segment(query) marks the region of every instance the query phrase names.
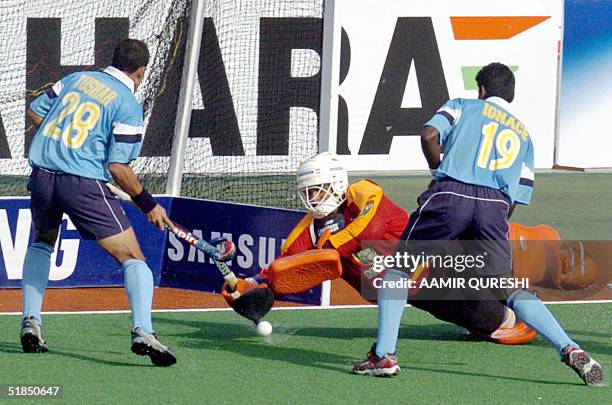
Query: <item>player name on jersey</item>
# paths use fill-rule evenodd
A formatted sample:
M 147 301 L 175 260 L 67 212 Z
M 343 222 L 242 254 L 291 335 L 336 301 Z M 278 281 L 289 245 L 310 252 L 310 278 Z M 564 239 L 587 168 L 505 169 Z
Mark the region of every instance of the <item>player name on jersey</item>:
M 88 75 L 82 75 L 78 80 L 76 84 L 77 88 L 82 91 L 102 104 L 107 105 L 119 94 L 99 81 Z
M 493 105 L 489 103 L 485 102 L 483 107 L 482 114 L 483 115 L 504 125 L 511 128 L 525 140 L 527 140 L 529 134 L 524 124 L 519 120 L 510 114 L 502 110 L 497 108 Z

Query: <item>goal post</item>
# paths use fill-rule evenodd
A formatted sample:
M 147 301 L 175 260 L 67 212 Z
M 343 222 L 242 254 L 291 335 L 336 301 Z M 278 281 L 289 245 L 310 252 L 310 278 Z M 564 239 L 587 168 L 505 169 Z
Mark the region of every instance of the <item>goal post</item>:
M 342 29 L 335 22 L 335 10 L 336 0 L 326 0 L 324 6 L 323 21 L 323 25 L 321 75 L 321 89 L 319 123 L 319 152 L 330 151 L 335 152 L 336 146 L 335 138 L 338 119 L 337 118 L 338 107 L 337 102 L 337 94 L 339 83 L 339 64 L 333 62 L 340 57 L 341 41 L 341 36 L 337 33 Z
M 286 208 L 301 208 L 295 189 L 295 173 L 300 162 L 319 151 L 319 125 L 327 111 L 320 112 L 322 70 L 323 0 L 302 0 L 294 2 L 283 0 L 194 0 L 181 85 L 181 93 L 165 190 L 167 194 Z
M 196 82 L 196 72 L 200 49 L 203 26 L 203 22 L 204 0 L 192 0 L 190 14 L 188 36 L 186 44 L 185 57 L 178 103 L 172 148 L 171 152 L 166 190 L 166 194 L 173 196 L 179 196 L 180 194 L 183 174 L 184 162 L 183 158 L 187 144 L 192 107 L 194 87 Z

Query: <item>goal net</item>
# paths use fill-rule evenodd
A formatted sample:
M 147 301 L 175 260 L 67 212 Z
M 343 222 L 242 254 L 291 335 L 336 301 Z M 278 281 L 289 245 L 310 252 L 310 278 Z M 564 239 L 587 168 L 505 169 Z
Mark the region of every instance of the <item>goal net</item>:
M 186 0 L 159 1 L 153 0 L 92 0 L 85 3 L 68 0 L 9 0 L 1 2 L 2 22 L 0 26 L 0 52 L 3 56 L 3 62 L 0 66 L 0 113 L 2 120 L 0 127 L 0 193 L 4 195 L 17 195 L 28 194 L 25 187 L 30 170 L 27 160 L 28 148 L 35 131 L 25 114 L 28 105 L 62 77 L 74 71 L 102 69 L 110 63 L 114 47 L 119 40 L 128 37 L 141 39 L 147 43 L 151 56 L 145 79 L 136 94 L 144 109 L 147 128 L 142 157 L 135 164 L 135 168 L 158 193 L 163 191 L 170 158 L 156 156 L 152 159 L 146 155 L 156 155 L 150 151 L 170 149 L 174 124 L 166 119 L 174 116 L 177 108 L 171 108 L 162 115 L 157 112 L 176 104 L 183 61 L 181 54 L 184 48 L 190 2 Z
M 203 25 L 186 152 L 181 158 L 184 165 L 181 195 L 281 207 L 299 206 L 295 191 L 295 172 L 300 161 L 317 152 L 321 61 L 323 0 L 203 0 L 204 4 Z M 27 161 L 28 146 L 34 133 L 24 113 L 30 102 L 62 77 L 74 71 L 102 69 L 109 64 L 116 41 L 129 36 L 144 40 L 149 46 L 151 57 L 144 82 L 138 90 L 137 97 L 144 107 L 146 127 L 141 157 L 132 165 L 144 184 L 154 193 L 163 193 L 166 189 L 186 47 L 192 45 L 187 40 L 192 0 L 92 0 L 85 3 L 68 0 L 9 0 L 1 2 L 0 49 L 4 62 L 0 66 L 0 195 L 27 195 L 25 186 L 30 170 Z
M 320 94 L 320 58 L 322 42 L 322 1 L 248 0 L 216 0 L 205 2 L 203 30 L 187 150 L 184 160 L 184 173 L 181 195 L 282 207 L 297 207 L 299 203 L 295 190 L 295 172 L 300 161 L 318 151 L 318 115 Z

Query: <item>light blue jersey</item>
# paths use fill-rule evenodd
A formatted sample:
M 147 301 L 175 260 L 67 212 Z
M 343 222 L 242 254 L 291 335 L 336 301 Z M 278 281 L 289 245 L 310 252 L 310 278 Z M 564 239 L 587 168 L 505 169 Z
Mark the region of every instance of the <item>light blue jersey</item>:
M 446 102 L 426 124 L 437 129 L 440 134 L 440 142 L 444 155 L 436 176 L 437 179 L 448 177 L 465 183 L 478 185 L 500 190 L 514 202 L 528 205 L 531 199 L 534 179 L 534 153 L 530 136 L 524 124 L 510 112 L 509 103 L 499 97 L 491 97 L 486 100 L 457 98 Z
M 30 165 L 52 171 L 72 174 L 88 178 L 108 181 L 108 163 L 129 163 L 138 157 L 141 147 L 143 128 L 143 110 L 133 94 L 134 82 L 122 72 L 112 67 L 108 67 L 103 71 L 79 72 L 71 74 L 58 81 L 44 94 L 35 99 L 29 107 L 33 112 L 44 119 L 31 144 L 29 154 Z

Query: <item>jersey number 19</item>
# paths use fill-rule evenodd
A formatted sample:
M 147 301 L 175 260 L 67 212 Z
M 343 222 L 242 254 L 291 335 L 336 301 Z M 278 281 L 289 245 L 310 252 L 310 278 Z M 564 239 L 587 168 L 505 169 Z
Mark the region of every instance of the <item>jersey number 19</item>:
M 477 166 L 485 169 L 494 170 L 505 169 L 511 167 L 518 157 L 521 145 L 519 136 L 512 130 L 507 128 L 497 133 L 499 123 L 492 121 L 482 126 L 482 131 L 483 138 L 478 155 Z M 491 159 L 491 152 L 495 144 L 496 154 L 500 156 L 498 159 Z

